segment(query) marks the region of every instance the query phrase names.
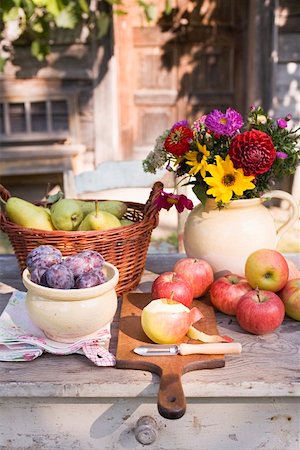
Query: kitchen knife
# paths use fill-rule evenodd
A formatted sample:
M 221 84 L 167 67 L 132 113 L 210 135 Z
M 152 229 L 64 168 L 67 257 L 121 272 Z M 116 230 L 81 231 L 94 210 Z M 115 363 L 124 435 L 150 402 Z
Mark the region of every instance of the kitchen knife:
M 171 356 L 181 354 L 179 355 L 200 354 L 240 354 L 242 350 L 242 347 L 240 343 L 233 342 L 231 343 L 217 343 L 195 344 L 160 344 L 149 344 L 141 346 L 134 348 L 134 352 L 139 355 L 144 356 Z

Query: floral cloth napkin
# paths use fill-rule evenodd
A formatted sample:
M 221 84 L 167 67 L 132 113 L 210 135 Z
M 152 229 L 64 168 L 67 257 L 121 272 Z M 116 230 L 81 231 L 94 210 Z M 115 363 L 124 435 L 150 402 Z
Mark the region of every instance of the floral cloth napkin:
M 26 292 L 14 291 L 10 298 L 6 307 L 0 317 L 0 361 L 30 361 L 41 355 L 44 351 L 58 355 L 66 355 L 74 353 L 83 354 L 95 364 L 98 366 L 115 366 L 115 356 L 108 351 L 108 347 L 111 336 L 109 324 L 98 331 L 91 337 L 71 343 L 60 343 L 47 338 L 43 331 L 34 325 L 28 315 L 25 305 Z

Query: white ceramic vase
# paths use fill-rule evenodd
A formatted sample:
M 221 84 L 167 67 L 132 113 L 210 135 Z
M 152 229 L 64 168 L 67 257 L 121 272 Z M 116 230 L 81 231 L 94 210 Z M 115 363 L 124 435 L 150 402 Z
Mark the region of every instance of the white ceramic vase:
M 230 201 L 223 209 L 218 209 L 214 199 L 208 199 L 204 209 L 201 204 L 193 208 L 186 221 L 184 231 L 184 245 L 187 256 L 197 258 L 204 259 L 210 263 L 216 274 L 228 271 L 237 274 L 244 275 L 244 268 L 247 257 L 256 250 L 262 248 L 275 249 L 280 238 L 295 222 L 299 216 L 299 208 L 293 196 L 281 190 L 275 190 L 265 194 L 260 198 Z M 291 207 L 289 219 L 277 230 L 271 213 L 264 205 L 265 200 L 275 198 L 288 201 Z

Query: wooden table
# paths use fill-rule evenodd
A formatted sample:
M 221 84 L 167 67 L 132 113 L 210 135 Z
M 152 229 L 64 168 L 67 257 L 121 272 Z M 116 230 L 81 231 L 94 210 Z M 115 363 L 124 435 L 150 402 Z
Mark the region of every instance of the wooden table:
M 160 378 L 148 372 L 96 367 L 82 355 L 60 356 L 45 354 L 31 362 L 0 362 L 0 449 L 66 450 L 70 449 L 87 450 L 128 450 L 145 448 L 139 440 L 155 438 L 146 448 L 159 450 L 167 449 L 178 450 L 259 450 L 299 450 L 300 411 L 299 394 L 299 323 L 287 318 L 278 331 L 270 335 L 254 336 L 242 331 L 233 318 L 217 313 L 219 333 L 229 334 L 243 345 L 242 356 L 227 356 L 224 368 L 189 372 L 182 377 L 184 391 L 187 399 L 187 413 L 180 419 L 171 421 L 161 417 L 157 411 L 156 400 Z M 19 290 L 24 290 L 14 256 L 0 256 L 0 281 Z M 148 255 L 146 269 L 159 273 L 171 269 L 175 261 L 180 255 Z M 150 432 L 143 436 L 141 425 L 137 428 L 138 419 L 150 415 Z M 148 275 L 141 281 L 140 290 L 149 291 L 153 277 Z M 10 294 L 1 294 L 0 307 L 2 311 L 6 304 Z M 113 331 L 112 350 L 116 348 L 117 316 Z M 293 259 L 299 263 L 295 255 L 290 255 Z

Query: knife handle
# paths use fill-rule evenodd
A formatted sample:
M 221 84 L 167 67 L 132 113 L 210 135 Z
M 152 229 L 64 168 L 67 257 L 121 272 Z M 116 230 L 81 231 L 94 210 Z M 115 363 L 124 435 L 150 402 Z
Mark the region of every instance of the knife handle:
M 186 344 L 184 343 L 179 345 L 179 352 L 181 355 L 198 354 L 240 354 L 242 350 L 242 347 L 240 343 L 233 342 L 231 343 L 217 343 L 195 344 Z

